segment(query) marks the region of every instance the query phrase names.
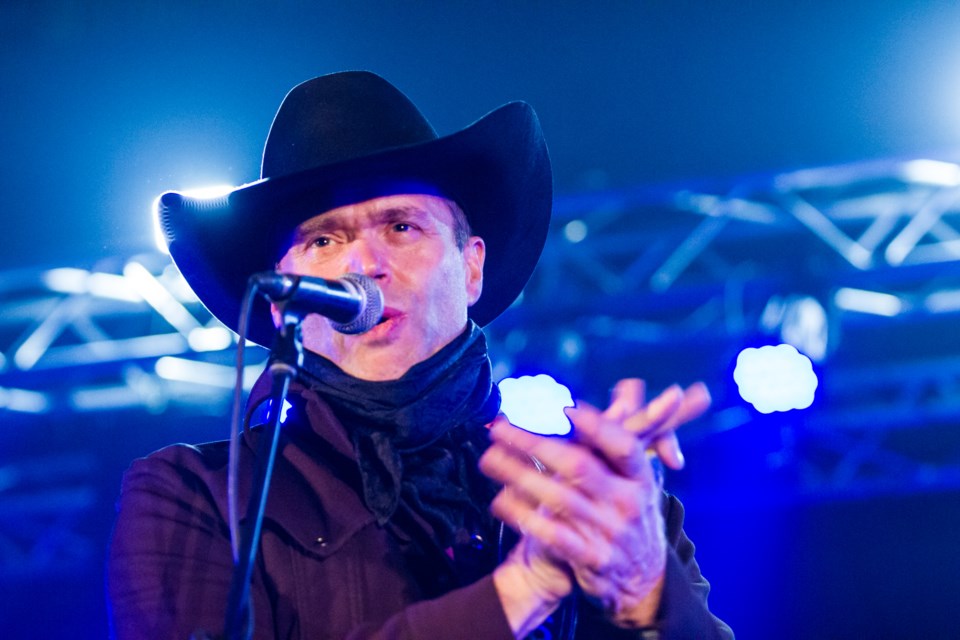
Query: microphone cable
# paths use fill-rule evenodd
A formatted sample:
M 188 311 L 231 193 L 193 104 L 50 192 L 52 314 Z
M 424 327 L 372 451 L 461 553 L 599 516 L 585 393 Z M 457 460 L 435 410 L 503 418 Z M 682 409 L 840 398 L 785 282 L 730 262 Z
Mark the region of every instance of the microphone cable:
M 245 366 L 245 346 L 249 323 L 252 313 L 253 303 L 258 291 L 258 283 L 252 279 L 248 283 L 241 305 L 238 328 L 238 342 L 235 367 L 236 373 L 232 405 L 228 455 L 227 495 L 228 523 L 234 564 L 239 562 L 240 545 L 238 496 L 239 456 L 240 436 L 241 430 L 246 428 L 246 420 L 241 421 L 243 393 L 243 382 Z

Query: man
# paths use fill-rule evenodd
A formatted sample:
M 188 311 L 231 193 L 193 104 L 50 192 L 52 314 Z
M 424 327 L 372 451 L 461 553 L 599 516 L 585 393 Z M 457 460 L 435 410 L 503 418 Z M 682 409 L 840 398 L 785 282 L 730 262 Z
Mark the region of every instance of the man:
M 576 435 L 568 440 L 535 437 L 496 417 L 499 402 L 481 329 L 516 298 L 536 264 L 546 236 L 551 203 L 551 168 L 536 116 L 524 103 L 506 104 L 460 132 L 439 138 L 410 100 L 383 79 L 362 71 L 318 77 L 293 89 L 280 107 L 265 145 L 261 179 L 217 201 L 199 202 L 174 195 L 163 198 L 161 219 L 175 261 L 204 304 L 227 325 L 236 327 L 246 282 L 250 274 L 269 269 L 330 279 L 357 272 L 375 280 L 386 302 L 381 322 L 365 334 L 345 335 L 315 314 L 301 324 L 306 359 L 292 387 L 252 582 L 253 638 L 522 638 L 549 622 L 569 634 L 577 611 L 576 637 L 728 637 L 729 630 L 709 614 L 704 582 L 682 529 L 682 509 L 674 498 L 663 498 L 646 451 L 653 450 L 671 467 L 683 464 L 673 430 L 704 411 L 710 400 L 701 384 L 682 392 L 677 386 L 646 404 L 641 381 L 621 381 L 605 412 L 584 406 L 568 411 Z M 196 446 L 175 445 L 135 462 L 124 478 L 108 573 L 114 632 L 120 638 L 185 638 L 198 631 L 220 634 L 233 564 L 226 503 L 227 448 L 222 442 Z M 261 428 L 247 428 L 239 455 L 241 505 L 246 503 Z M 273 332 L 271 314 L 261 307 L 251 319 L 250 338 L 267 345 Z M 251 393 L 246 420 L 255 426 L 270 382 L 262 378 Z M 520 534 L 512 551 L 491 511 Z

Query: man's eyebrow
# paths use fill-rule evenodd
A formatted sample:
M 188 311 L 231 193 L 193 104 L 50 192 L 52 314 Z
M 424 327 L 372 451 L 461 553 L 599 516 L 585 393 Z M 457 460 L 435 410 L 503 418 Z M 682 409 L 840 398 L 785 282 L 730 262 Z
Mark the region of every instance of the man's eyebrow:
M 336 216 L 319 216 L 301 223 L 296 229 L 294 235 L 294 243 L 300 243 L 312 236 L 327 233 L 343 226 Z
M 314 236 L 332 232 L 343 228 L 347 226 L 339 215 L 321 215 L 301 223 L 294 232 L 294 243 L 301 243 Z M 400 205 L 378 210 L 367 214 L 367 221 L 376 224 L 387 224 L 414 218 L 417 222 L 421 221 L 429 215 L 427 211 L 421 207 L 410 205 Z

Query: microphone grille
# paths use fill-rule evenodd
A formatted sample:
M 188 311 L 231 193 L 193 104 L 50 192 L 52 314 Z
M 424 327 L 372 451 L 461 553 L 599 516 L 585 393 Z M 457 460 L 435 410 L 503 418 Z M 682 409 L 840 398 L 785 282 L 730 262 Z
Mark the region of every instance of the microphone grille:
M 372 278 L 361 274 L 352 273 L 344 275 L 340 280 L 352 283 L 361 294 L 363 298 L 358 315 L 352 320 L 346 323 L 330 322 L 331 326 L 337 331 L 346 334 L 359 334 L 370 330 L 378 323 L 382 316 L 384 304 L 381 290 Z

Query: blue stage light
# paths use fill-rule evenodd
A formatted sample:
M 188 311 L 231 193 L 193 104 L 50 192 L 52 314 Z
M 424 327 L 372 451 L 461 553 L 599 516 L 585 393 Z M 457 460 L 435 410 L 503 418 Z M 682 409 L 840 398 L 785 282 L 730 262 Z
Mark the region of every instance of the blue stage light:
M 280 420 L 281 425 L 285 424 L 289 416 L 289 412 L 294 406 L 285 398 L 282 405 Z M 261 412 L 260 417 L 264 424 L 269 419 L 273 401 L 269 399 L 264 406 L 264 408 Z
M 513 424 L 528 431 L 544 435 L 567 435 L 571 429 L 570 423 L 563 411 L 564 407 L 573 407 L 574 403 L 570 390 L 545 373 L 535 376 L 523 376 L 519 378 L 506 378 L 498 384 L 502 397 L 501 410 Z
M 818 383 L 810 359 L 796 350 L 793 346 L 782 344 L 777 346 L 765 346 L 758 349 L 752 348 L 744 349 L 738 356 L 734 376 L 741 397 L 762 413 L 808 408 L 812 403 Z

